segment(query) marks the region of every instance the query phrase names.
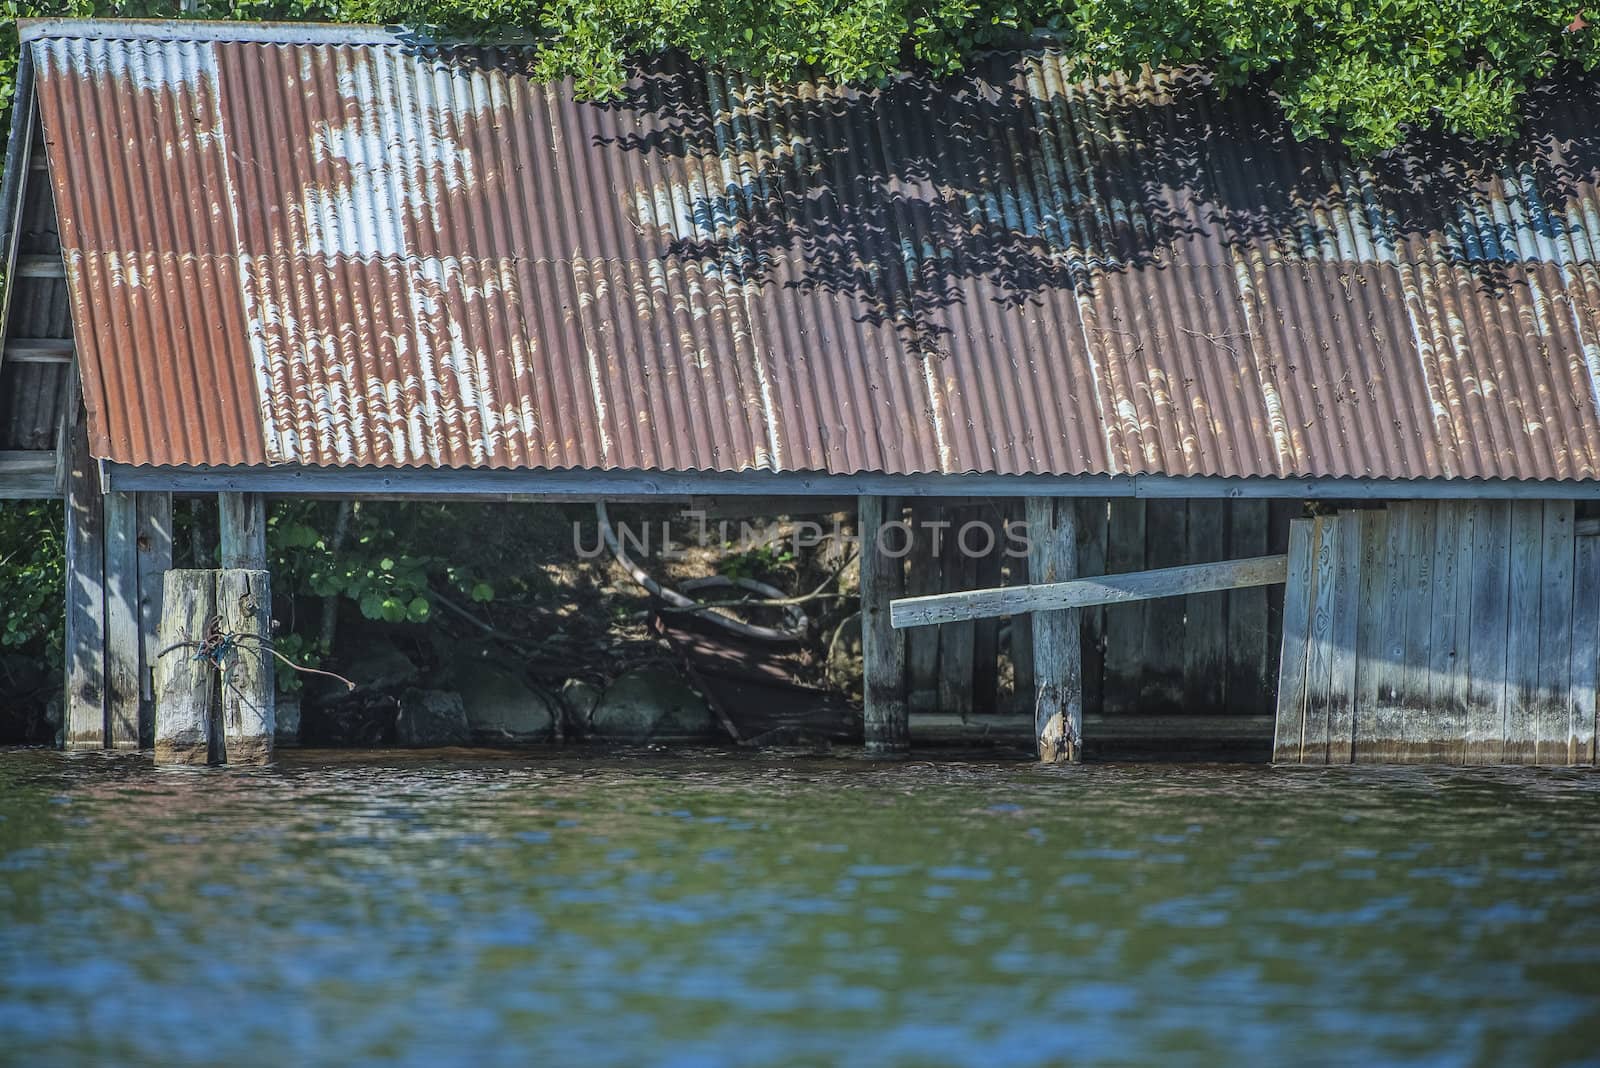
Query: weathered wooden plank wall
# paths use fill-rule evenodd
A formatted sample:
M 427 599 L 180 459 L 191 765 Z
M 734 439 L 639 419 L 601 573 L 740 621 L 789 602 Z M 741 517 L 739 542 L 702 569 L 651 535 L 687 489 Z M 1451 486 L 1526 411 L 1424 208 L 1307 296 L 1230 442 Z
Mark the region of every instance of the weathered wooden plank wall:
M 1274 759 L 1289 763 L 1410 762 L 1555 764 L 1590 763 L 1595 760 L 1597 656 L 1600 652 L 1600 536 L 1578 533 L 1571 501 L 1403 502 L 1298 521 L 1291 532 Z
M 1270 715 L 1274 709 L 1283 587 L 1272 586 L 1079 610 L 1084 712 L 1094 716 L 1130 714 Z M 1282 553 L 1288 544 L 1290 520 L 1303 512 L 1301 501 L 1069 499 L 1076 515 L 1079 575 L 1090 576 Z M 906 631 L 906 693 L 911 712 L 981 715 L 991 711 L 1033 712 L 1032 623 L 1021 615 L 999 627 L 1003 639 L 995 646 L 984 637 L 984 621 L 912 628 Z M 905 514 L 916 539 L 906 561 L 905 586 L 910 596 L 1028 583 L 1028 561 L 1006 553 L 1021 550 L 1024 511 L 1021 500 L 999 499 L 980 503 L 920 499 Z M 956 542 L 965 523 L 993 524 L 997 533 L 992 554 L 972 561 Z M 1010 665 L 1010 673 L 986 670 L 996 648 Z M 985 540 L 973 534 L 969 548 Z

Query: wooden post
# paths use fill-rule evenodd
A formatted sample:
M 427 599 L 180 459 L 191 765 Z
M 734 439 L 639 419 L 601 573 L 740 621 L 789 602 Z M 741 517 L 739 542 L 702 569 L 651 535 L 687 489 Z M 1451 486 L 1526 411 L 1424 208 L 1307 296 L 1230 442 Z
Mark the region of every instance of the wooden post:
M 1082 675 L 1079 609 L 1033 613 L 1033 636 L 1035 667 L 1035 722 L 1039 759 L 1045 763 L 1080 762 L 1082 754 Z M 1076 578 L 1077 562 L 1075 507 L 1072 499 L 1028 498 L 1027 505 L 1031 583 L 1061 582 Z
M 120 749 L 138 749 L 141 696 L 139 672 L 139 603 L 136 499 L 133 493 L 119 492 L 104 495 L 104 608 L 105 614 L 103 668 L 109 747 Z
M 902 559 L 889 554 L 902 548 L 892 532 L 885 535 L 883 528 L 889 518 L 899 518 L 896 499 L 862 495 L 858 500 L 858 527 L 862 614 L 864 718 L 865 749 L 871 755 L 895 755 L 909 750 L 908 714 L 905 691 L 905 637 L 891 626 L 890 603 L 904 585 Z
M 270 650 L 271 626 L 270 572 L 258 569 L 225 569 L 217 573 L 217 607 L 223 632 L 237 636 L 237 644 L 222 677 L 221 696 L 223 745 L 227 764 L 265 764 L 271 760 L 275 728 L 274 659 Z
M 938 679 L 938 711 L 963 716 L 969 715 L 974 707 L 975 623 L 969 620 L 949 623 L 939 626 Z M 956 590 L 973 589 L 977 578 L 977 561 L 962 548 L 960 535 L 965 525 L 978 517 L 972 507 L 950 507 L 944 513 L 950 524 L 945 530 L 941 546 L 943 584 Z
M 137 532 L 140 706 L 139 713 L 140 747 L 154 746 L 155 705 L 153 683 L 155 657 L 162 647 L 158 635 L 165 574 L 172 566 L 172 499 L 169 493 L 142 492 L 137 494 Z
M 209 661 L 196 659 L 192 643 L 202 639 L 216 613 L 216 571 L 185 569 L 167 571 L 164 576 L 158 647 L 154 654 L 155 732 L 155 759 L 157 764 L 201 765 L 211 761 L 211 713 L 218 674 Z
M 265 497 L 259 494 L 228 492 L 218 494 L 221 558 L 221 568 L 226 569 L 240 568 L 257 569 L 266 567 L 266 516 Z
M 98 473 L 88 449 L 86 432 L 81 417 L 70 440 L 70 453 L 66 467 L 66 568 L 64 742 L 67 749 L 98 749 L 107 746 L 107 734 L 104 665 L 105 631 L 104 553 L 104 513 Z

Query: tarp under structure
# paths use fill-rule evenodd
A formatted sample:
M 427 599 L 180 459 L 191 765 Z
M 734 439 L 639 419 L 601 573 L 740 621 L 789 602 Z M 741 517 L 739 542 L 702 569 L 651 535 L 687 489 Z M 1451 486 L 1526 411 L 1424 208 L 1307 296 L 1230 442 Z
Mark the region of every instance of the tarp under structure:
M 533 79 L 519 51 L 443 46 L 364 28 L 54 21 L 24 24 L 95 458 L 123 467 L 296 467 L 1312 478 L 1590 480 L 1600 475 L 1600 149 L 1588 111 L 1592 79 L 1534 94 L 1524 138 L 1498 158 L 1437 144 L 1358 165 L 1329 145 L 1296 143 L 1269 101 L 1246 93 L 1220 101 L 1197 73 L 1079 85 L 1052 52 L 996 55 L 965 76 L 935 84 L 909 76 L 870 92 L 819 84 L 776 88 L 670 63 L 640 71 L 619 100 L 597 104 Z

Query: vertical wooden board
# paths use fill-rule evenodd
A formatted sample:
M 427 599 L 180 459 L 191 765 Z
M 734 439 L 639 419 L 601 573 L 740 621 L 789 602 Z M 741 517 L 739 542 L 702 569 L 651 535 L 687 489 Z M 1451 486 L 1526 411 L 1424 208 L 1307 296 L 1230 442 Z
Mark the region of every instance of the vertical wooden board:
M 1373 717 L 1381 698 L 1379 688 L 1384 675 L 1378 666 L 1383 654 L 1383 639 L 1381 628 L 1384 616 L 1384 598 L 1387 592 L 1383 582 L 1388 529 L 1391 514 L 1388 508 L 1349 512 L 1348 519 L 1360 526 L 1361 581 L 1358 592 L 1359 616 L 1356 644 L 1357 665 L 1353 756 L 1357 761 L 1373 760 L 1377 727 Z
M 140 664 L 139 671 L 141 691 L 140 716 L 140 747 L 153 745 L 154 717 L 154 694 L 153 679 L 156 655 L 161 648 L 158 631 L 161 614 L 165 573 L 172 568 L 172 499 L 169 493 L 142 492 L 137 495 L 138 530 L 137 541 L 139 581 Z
M 1196 714 L 1221 714 L 1225 712 L 1224 687 L 1228 632 L 1226 618 L 1227 592 L 1186 595 L 1184 599 L 1184 711 Z M 1188 501 L 1186 563 L 1210 562 L 1226 558 L 1226 502 L 1219 499 L 1197 499 Z
M 221 716 L 225 761 L 232 765 L 258 765 L 270 762 L 275 736 L 275 707 L 274 660 L 267 642 L 271 634 L 271 597 L 269 571 L 257 569 L 223 569 L 216 574 L 217 606 L 224 633 L 238 636 L 236 645 L 225 666 L 221 682 Z
M 1343 544 L 1343 529 L 1358 524 L 1356 518 L 1329 515 L 1317 517 L 1313 525 L 1314 573 L 1312 592 L 1311 621 L 1306 687 L 1307 694 L 1302 753 L 1302 764 L 1325 764 L 1329 762 L 1329 740 L 1335 636 L 1334 625 L 1336 586 L 1341 568 L 1340 560 Z
M 1164 598 L 1147 602 L 1145 614 L 1144 658 L 1139 689 L 1141 710 L 1182 713 L 1184 699 L 1183 684 L 1185 660 L 1185 601 L 1181 598 Z M 1147 500 L 1145 504 L 1146 566 L 1151 569 L 1182 565 L 1187 554 L 1187 500 Z
M 1338 559 L 1334 577 L 1333 619 L 1330 640 L 1332 651 L 1328 704 L 1328 763 L 1345 765 L 1357 759 L 1356 738 L 1358 727 L 1365 731 L 1371 715 L 1363 707 L 1370 699 L 1370 693 L 1364 696 L 1358 688 L 1366 682 L 1360 675 L 1361 656 L 1360 641 L 1370 632 L 1362 632 L 1363 608 L 1370 614 L 1372 588 L 1368 584 L 1374 570 L 1373 545 L 1381 543 L 1388 526 L 1387 512 L 1376 510 L 1340 513 Z
M 1537 501 L 1518 501 L 1511 503 L 1508 607 L 1507 611 L 1506 696 L 1504 747 L 1501 758 L 1506 763 L 1529 764 L 1536 762 L 1535 723 L 1539 701 L 1539 605 L 1541 590 L 1543 505 Z
M 154 747 L 156 764 L 207 764 L 212 754 L 211 711 L 216 694 L 217 672 L 209 661 L 197 658 L 194 644 L 203 638 L 216 614 L 216 573 L 210 569 L 169 570 L 163 577 L 163 610 L 158 627 L 158 648 L 153 658 L 156 715 Z
M 1227 623 L 1224 704 L 1229 714 L 1265 714 L 1272 709 L 1272 680 L 1271 647 L 1268 643 L 1268 605 L 1270 596 L 1283 597 L 1283 592 L 1275 588 L 1258 587 L 1231 591 L 1225 594 Z M 1268 508 L 1265 500 L 1236 500 L 1229 503 L 1227 557 L 1237 559 L 1266 555 L 1268 551 Z
M 109 747 L 120 749 L 139 748 L 139 717 L 142 693 L 139 669 L 140 630 L 137 537 L 138 520 L 135 494 L 117 492 L 104 496 L 104 600 L 105 622 L 104 682 Z
M 1509 590 L 1510 537 L 1510 504 L 1498 501 L 1478 501 L 1473 525 L 1469 679 L 1466 743 L 1466 761 L 1470 764 L 1489 764 L 1501 761 L 1504 747 L 1507 691 L 1507 601 Z
M 1298 500 L 1273 499 L 1268 502 L 1267 554 L 1287 552 L 1290 523 L 1295 519 L 1308 518 L 1305 502 Z M 1269 652 L 1280 649 L 1283 631 L 1284 588 L 1272 585 L 1264 590 L 1267 608 L 1267 628 L 1266 647 Z M 1268 671 L 1269 682 L 1276 678 L 1276 672 L 1269 658 Z
M 1573 593 L 1573 614 L 1568 712 L 1569 716 L 1569 764 L 1593 764 L 1596 760 L 1597 703 L 1596 690 L 1600 683 L 1600 535 L 1576 537 L 1575 544 Z
M 81 415 L 66 470 L 66 565 L 64 743 L 67 748 L 104 748 L 108 743 L 104 671 L 105 623 L 104 558 L 104 512 L 97 471 L 89 453 Z
M 1405 616 L 1402 665 L 1398 702 L 1401 712 L 1401 746 L 1395 758 L 1403 762 L 1418 762 L 1424 760 L 1432 739 L 1429 681 L 1432 627 L 1431 610 L 1436 550 L 1437 506 L 1435 502 L 1419 501 L 1404 505 L 1409 514 L 1407 525 L 1408 540 L 1404 550 L 1405 569 L 1404 582 Z
M 938 710 L 944 713 L 965 716 L 973 711 L 975 620 L 964 620 L 939 625 Z M 945 591 L 971 590 L 975 588 L 977 568 L 975 559 L 965 552 L 958 535 L 963 526 L 974 518 L 975 514 L 971 507 L 951 507 L 944 513 L 950 524 L 940 545 Z
M 1034 667 L 1036 694 L 1035 724 L 1039 759 L 1047 763 L 1076 762 L 1081 759 L 1082 719 L 1081 648 L 1078 609 L 1034 613 Z M 1077 576 L 1076 509 L 1070 498 L 1028 498 L 1027 505 L 1030 551 L 1030 572 L 1037 583 L 1065 582 Z
M 1467 645 L 1470 619 L 1471 529 L 1475 509 L 1463 503 L 1444 501 L 1437 505 L 1434 527 L 1434 560 L 1428 618 L 1430 627 L 1426 714 L 1408 719 L 1408 737 L 1414 740 L 1413 757 L 1420 761 L 1456 763 L 1464 762 L 1467 694 Z
M 907 708 L 905 697 L 905 656 L 903 632 L 893 629 L 890 617 L 890 600 L 900 595 L 904 582 L 904 559 L 892 554 L 901 546 L 891 531 L 879 537 L 886 523 L 901 520 L 897 499 L 866 495 L 858 499 L 858 524 L 864 678 L 864 742 L 868 754 L 887 755 L 906 751 L 909 743 Z
M 1545 501 L 1543 511 L 1541 587 L 1539 613 L 1537 702 L 1533 719 L 1536 764 L 1564 765 L 1570 762 L 1571 744 L 1569 710 L 1570 672 L 1573 640 L 1574 524 L 1575 509 L 1572 501 Z
M 266 504 L 264 495 L 251 493 L 224 492 L 218 495 L 221 568 L 226 569 L 257 569 L 266 567 Z
M 945 509 L 938 499 L 918 499 L 911 504 L 910 515 L 914 540 L 906 571 L 906 596 L 922 596 L 942 592 L 942 553 L 934 546 L 934 534 L 944 530 Z M 940 626 L 910 628 L 905 634 L 908 707 L 914 712 L 934 712 L 938 706 L 938 667 Z
M 1312 520 L 1302 519 L 1292 523 L 1287 550 L 1288 579 L 1285 585 L 1283 616 L 1283 639 L 1279 670 L 1273 752 L 1274 763 L 1300 763 L 1305 721 L 1306 681 L 1315 570 L 1313 564 Z
M 1103 606 L 1079 610 L 1083 647 L 1083 685 L 1085 714 L 1103 714 L 1104 659 L 1105 655 L 1105 610 Z M 1106 574 L 1108 525 L 1107 502 L 1106 498 L 1082 498 L 1077 501 L 1078 573 L 1082 577 Z
M 972 707 L 976 714 L 994 714 L 999 712 L 998 669 L 999 618 L 992 617 L 974 621 L 973 666 L 973 690 Z M 1002 586 L 1002 538 L 997 517 L 992 505 L 986 504 L 977 510 L 966 541 L 966 550 L 975 555 L 975 589 L 993 589 Z
M 1116 715 L 1135 711 L 1139 704 L 1141 674 L 1144 664 L 1146 601 L 1106 607 L 1104 615 L 1105 651 L 1103 671 L 1103 703 L 1105 714 Z M 1128 498 L 1118 498 L 1109 501 L 1106 558 L 1106 573 L 1124 573 L 1146 569 L 1146 501 Z

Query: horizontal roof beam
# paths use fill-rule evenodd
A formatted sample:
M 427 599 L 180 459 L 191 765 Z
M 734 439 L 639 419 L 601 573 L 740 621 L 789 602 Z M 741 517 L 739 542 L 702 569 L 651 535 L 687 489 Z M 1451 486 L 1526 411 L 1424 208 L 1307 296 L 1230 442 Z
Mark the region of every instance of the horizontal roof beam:
M 0 499 L 48 499 L 60 496 L 56 482 L 56 459 L 53 451 L 0 451 Z
M 44 254 L 17 255 L 14 273 L 20 277 L 65 278 L 64 262 L 59 254 Z
M 4 343 L 4 362 L 70 364 L 74 354 L 74 344 L 72 339 L 21 338 L 11 338 Z
M 1018 497 L 1028 496 L 1372 500 L 1419 499 L 1559 499 L 1600 500 L 1600 481 L 1541 481 L 1442 479 L 1397 480 L 1334 478 L 1301 479 L 1104 475 L 905 474 L 746 471 L 738 472 L 679 472 L 578 469 L 471 469 L 274 466 L 200 468 L 141 466 L 107 464 L 109 488 L 119 490 L 167 490 L 183 492 L 254 492 L 294 496 L 526 499 L 598 499 L 752 495 L 797 496 Z

